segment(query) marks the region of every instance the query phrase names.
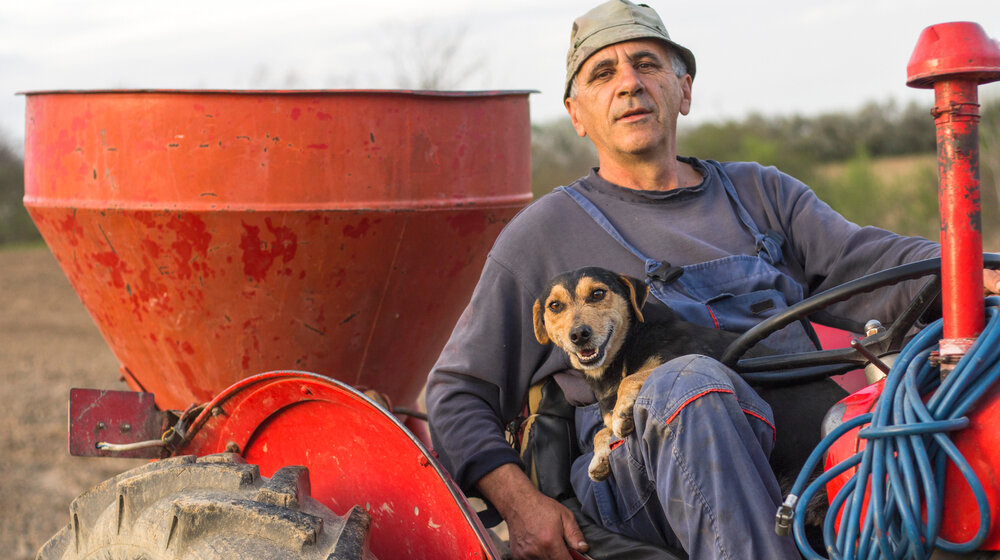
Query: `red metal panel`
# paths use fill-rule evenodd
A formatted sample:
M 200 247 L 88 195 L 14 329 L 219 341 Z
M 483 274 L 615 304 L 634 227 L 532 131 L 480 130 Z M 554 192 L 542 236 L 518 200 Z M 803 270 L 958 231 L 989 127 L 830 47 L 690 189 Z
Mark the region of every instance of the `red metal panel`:
M 275 372 L 245 379 L 219 395 L 191 426 L 192 440 L 176 453 L 206 454 L 225 451 L 238 451 L 249 461 L 258 465 L 266 477 L 284 465 L 304 465 L 310 468 L 312 495 L 340 515 L 357 504 L 373 515 L 371 550 L 378 558 L 439 559 L 498 558 L 487 535 L 471 507 L 433 456 L 390 414 L 360 393 L 323 376 L 296 372 Z
M 313 371 L 383 392 L 402 406 L 413 402 L 471 291 L 489 247 L 505 222 L 531 198 L 527 93 L 423 94 L 400 92 L 115 92 L 30 93 L 27 100 L 25 205 L 115 354 L 132 388 L 154 393 L 160 408 L 182 409 L 193 402 L 202 402 L 242 378 L 261 371 L 289 368 Z
M 162 448 L 154 447 L 125 451 L 107 451 L 96 448 L 96 443 L 129 444 L 144 441 L 159 440 L 167 428 L 165 415 L 156 408 L 152 394 L 127 391 L 116 391 L 73 388 L 70 393 L 69 410 L 69 454 L 76 456 L 91 456 L 137 458 L 160 458 Z

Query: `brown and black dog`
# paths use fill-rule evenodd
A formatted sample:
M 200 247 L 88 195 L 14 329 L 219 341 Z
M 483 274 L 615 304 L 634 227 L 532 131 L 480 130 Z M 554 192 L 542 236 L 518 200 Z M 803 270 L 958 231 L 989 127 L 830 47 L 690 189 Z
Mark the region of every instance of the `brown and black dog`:
M 594 441 L 595 454 L 589 468 L 589 475 L 594 481 L 604 480 L 610 473 L 609 455 L 612 436 L 624 437 L 633 431 L 632 409 L 640 389 L 653 369 L 674 358 L 690 354 L 701 354 L 718 359 L 738 334 L 701 326 L 673 317 L 653 323 L 645 322 L 641 311 L 649 292 L 648 286 L 640 280 L 597 267 L 586 267 L 555 276 L 545 288 L 533 306 L 534 332 L 540 344 L 553 343 L 568 354 L 573 367 L 581 371 L 597 397 L 605 427 L 596 434 Z M 772 353 L 766 350 L 756 350 L 757 355 Z
M 609 453 L 612 436 L 624 437 L 633 431 L 632 409 L 639 391 L 653 369 L 674 358 L 690 354 L 700 354 L 718 359 L 739 333 L 705 327 L 682 320 L 671 313 L 655 322 L 645 322 L 642 309 L 650 291 L 643 281 L 602 268 L 588 267 L 557 275 L 549 282 L 533 305 L 534 334 L 541 345 L 553 343 L 568 354 L 572 366 L 582 372 L 597 397 L 605 427 L 594 436 L 594 456 L 587 471 L 595 482 L 607 478 L 610 473 Z M 773 410 L 776 432 L 781 434 L 769 459 L 785 495 L 811 451 L 820 440 L 820 425 L 826 411 L 847 394 L 831 380 L 824 379 L 787 387 L 753 387 Z M 826 508 L 825 493 L 818 492 L 807 508 L 807 525 L 821 526 Z M 751 357 L 774 354 L 774 350 L 758 344 L 746 354 Z
M 612 434 L 622 438 L 633 430 L 632 408 L 639 391 L 652 369 L 674 358 L 689 354 L 700 354 L 718 359 L 739 333 L 705 327 L 682 320 L 671 313 L 656 322 L 644 322 L 642 308 L 649 294 L 648 286 L 640 280 L 597 267 L 585 267 L 553 277 L 533 305 L 534 333 L 541 344 L 553 343 L 567 353 L 574 368 L 582 372 L 598 399 L 605 425 L 595 438 L 595 458 L 589 471 L 593 479 L 600 480 L 608 476 L 607 453 Z M 771 460 L 777 471 L 791 471 L 798 468 L 819 438 L 819 424 L 825 411 L 847 394 L 829 379 L 793 387 L 755 388 L 774 410 L 776 427 L 786 433 Z M 759 344 L 746 354 L 751 357 L 774 354 L 773 350 Z

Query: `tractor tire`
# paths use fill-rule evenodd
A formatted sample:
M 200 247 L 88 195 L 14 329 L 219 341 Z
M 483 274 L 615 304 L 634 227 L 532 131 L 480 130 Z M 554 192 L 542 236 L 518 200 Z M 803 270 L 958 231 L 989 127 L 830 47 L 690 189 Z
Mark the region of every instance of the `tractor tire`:
M 126 472 L 104 482 L 76 498 L 70 506 L 70 523 L 46 543 L 37 554 L 37 560 L 123 560 L 308 559 L 337 560 L 374 559 L 366 546 L 371 517 L 357 505 L 341 518 L 309 496 L 308 470 L 304 467 L 283 467 L 269 479 L 260 477 L 257 465 L 248 464 L 236 454 L 219 454 L 204 457 L 186 456 L 163 459 Z

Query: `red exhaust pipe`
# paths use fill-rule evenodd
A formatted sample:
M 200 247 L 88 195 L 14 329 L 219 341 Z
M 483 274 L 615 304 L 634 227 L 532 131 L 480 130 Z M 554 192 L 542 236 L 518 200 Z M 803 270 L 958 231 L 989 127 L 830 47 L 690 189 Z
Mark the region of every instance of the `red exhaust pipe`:
M 979 120 L 978 85 L 1000 80 L 1000 46 L 988 38 L 979 23 L 955 22 L 933 25 L 923 30 L 909 62 L 907 85 L 917 88 L 934 88 L 936 101 L 932 114 L 936 122 L 939 168 L 939 202 L 941 222 L 942 282 L 944 337 L 940 344 L 942 364 L 955 363 L 964 354 L 984 328 L 984 303 L 982 287 L 982 238 L 980 194 L 978 132 Z

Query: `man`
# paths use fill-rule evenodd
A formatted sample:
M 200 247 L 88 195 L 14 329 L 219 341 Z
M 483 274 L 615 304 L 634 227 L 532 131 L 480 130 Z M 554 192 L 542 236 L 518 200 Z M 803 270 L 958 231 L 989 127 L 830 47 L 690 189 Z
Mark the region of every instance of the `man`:
M 564 353 L 535 342 L 530 306 L 546 282 L 555 274 L 584 266 L 599 266 L 649 280 L 653 295 L 642 312 L 654 321 L 668 303 L 686 319 L 729 330 L 744 330 L 768 312 L 861 275 L 939 254 L 937 244 L 847 222 L 791 176 L 751 163 L 718 163 L 676 156 L 676 118 L 690 112 L 695 62 L 692 52 L 672 41 L 656 12 L 623 0 L 610 0 L 575 21 L 567 64 L 565 104 L 577 132 L 596 146 L 600 166 L 568 188 L 542 197 L 511 221 L 492 249 L 474 294 L 429 378 L 427 397 L 435 449 L 463 490 L 484 495 L 507 521 L 514 558 L 569 559 L 568 548 L 584 551 L 588 547 L 570 511 L 536 490 L 522 470 L 518 455 L 505 440 L 504 427 L 522 411 L 529 386 L 554 375 L 567 394 L 576 393 L 583 380 L 566 373 L 570 366 Z M 791 538 L 774 535 L 773 516 L 781 498 L 767 459 L 775 438 L 771 408 L 731 370 L 708 358 L 689 356 L 662 365 L 649 378 L 635 406 L 635 431 L 612 454 L 612 477 L 598 484 L 586 478 L 587 452 L 573 465 L 573 486 L 587 514 L 611 530 L 652 543 L 683 548 L 693 558 L 798 558 Z M 842 325 L 890 319 L 908 302 L 906 289 L 853 301 L 838 310 Z M 766 342 L 783 350 L 810 349 L 807 334 L 796 325 Z M 593 405 L 578 408 L 577 427 L 582 448 L 600 420 Z M 991 272 L 983 278 L 994 292 L 1000 278 Z M 665 272 L 684 269 L 678 279 Z

